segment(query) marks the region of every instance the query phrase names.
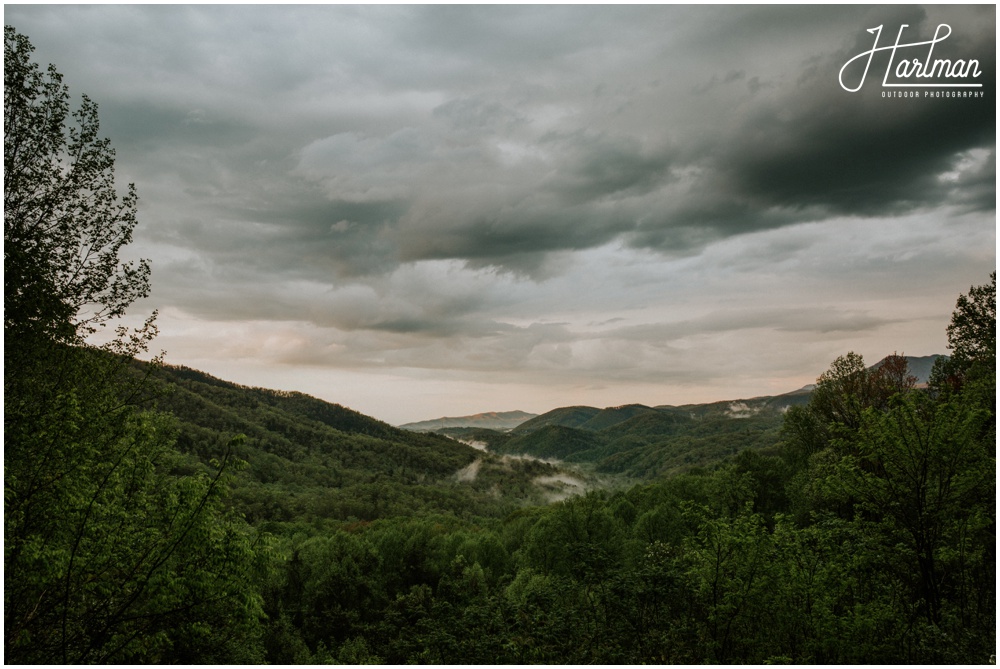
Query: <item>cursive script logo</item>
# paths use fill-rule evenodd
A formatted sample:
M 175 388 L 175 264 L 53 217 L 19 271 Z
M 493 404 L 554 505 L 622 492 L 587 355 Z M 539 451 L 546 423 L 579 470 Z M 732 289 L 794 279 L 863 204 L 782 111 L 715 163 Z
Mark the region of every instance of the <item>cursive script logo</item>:
M 969 82 L 969 78 L 978 78 L 982 73 L 979 67 L 979 61 L 974 59 L 964 60 L 937 59 L 932 61 L 934 47 L 948 38 L 953 32 L 948 24 L 939 24 L 932 40 L 909 43 L 901 43 L 903 32 L 910 25 L 902 23 L 894 44 L 878 47 L 883 25 L 866 30 L 875 36 L 875 41 L 871 49 L 865 51 L 848 60 L 840 70 L 839 77 L 840 84 L 845 91 L 856 92 L 860 90 L 867 76 L 874 54 L 881 51 L 891 51 L 882 85 L 884 87 L 982 87 L 981 83 Z M 844 81 L 844 71 L 854 62 L 867 57 L 863 73 L 856 87 L 850 88 Z M 927 47 L 926 55 L 923 60 L 916 57 L 911 59 L 903 58 L 893 67 L 898 50 Z M 940 79 L 964 79 L 961 83 L 942 83 Z M 921 79 L 936 79 L 937 81 L 920 83 Z M 895 75 L 894 83 L 889 83 L 890 73 Z M 917 81 L 910 82 L 911 77 Z M 948 31 L 942 34 L 942 30 Z

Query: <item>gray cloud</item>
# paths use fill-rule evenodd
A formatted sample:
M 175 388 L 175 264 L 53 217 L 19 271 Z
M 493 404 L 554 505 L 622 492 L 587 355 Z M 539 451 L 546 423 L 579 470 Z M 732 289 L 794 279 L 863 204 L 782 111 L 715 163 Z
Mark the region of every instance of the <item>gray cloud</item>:
M 121 39 L 110 50 L 134 54 L 120 63 L 105 59 L 93 45 L 87 51 L 97 70 L 136 85 L 113 90 L 106 120 L 122 143 L 168 160 L 189 193 L 233 209 L 260 198 L 257 208 L 283 222 L 304 214 L 287 244 L 327 245 L 316 237 L 311 212 L 327 208 L 315 189 L 321 189 L 332 213 L 348 202 L 391 203 L 392 215 L 369 220 L 336 217 L 359 224 L 336 240 L 351 262 L 337 264 L 339 275 L 390 270 L 397 262 L 450 257 L 539 276 L 549 252 L 593 248 L 623 235 L 632 247 L 691 253 L 720 238 L 844 214 L 893 215 L 946 201 L 989 207 L 989 201 L 969 179 L 939 181 L 964 152 L 994 146 L 994 109 L 978 102 L 877 100 L 875 89 L 853 96 L 832 83 L 841 64 L 868 45 L 867 24 L 908 21 L 915 36 L 929 36 L 935 21 L 921 8 L 694 8 L 342 7 L 278 9 L 161 8 L 77 11 L 95 34 Z M 994 70 L 992 25 L 976 20 L 982 8 L 961 14 L 962 51 L 979 55 L 987 75 Z M 45 26 L 69 42 L 70 20 L 42 7 Z M 701 128 L 692 118 L 719 118 L 719 107 L 731 109 L 722 125 Z M 868 79 L 876 80 L 881 62 L 876 59 Z M 284 194 L 287 211 L 272 211 Z
M 15 6 L 6 7 L 6 19 L 33 40 L 39 61 L 56 63 L 74 94 L 85 92 L 99 102 L 103 129 L 117 149 L 120 180 L 137 182 L 142 204 L 135 251 L 154 260 L 154 293 L 148 304 L 219 325 L 295 323 L 305 333 L 272 353 L 249 334 L 242 348 L 285 365 L 427 370 L 470 378 L 480 374 L 612 389 L 628 380 L 653 384 L 668 372 L 678 384 L 820 364 L 834 347 L 942 330 L 925 319 L 952 306 L 955 295 L 995 265 L 995 7 L 899 6 L 493 6 Z M 861 92 L 848 94 L 837 81 L 842 64 L 872 45 L 868 28 L 884 24 L 883 44 L 906 22 L 908 39 L 929 39 L 942 21 L 954 29 L 939 55 L 979 59 L 985 99 L 888 99 L 881 96 L 886 54 L 875 57 Z M 772 342 L 802 342 L 793 358 L 770 352 Z M 769 351 L 755 356 L 729 352 L 744 345 Z

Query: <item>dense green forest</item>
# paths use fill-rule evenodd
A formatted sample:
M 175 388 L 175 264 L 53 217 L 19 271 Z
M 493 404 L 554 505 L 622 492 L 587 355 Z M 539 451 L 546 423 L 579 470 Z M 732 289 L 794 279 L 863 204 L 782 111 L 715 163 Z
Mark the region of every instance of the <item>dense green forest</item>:
M 486 448 L 485 452 L 448 436 L 408 432 L 306 395 L 238 386 L 189 369 L 138 360 L 156 335 L 155 313 L 138 329 L 114 328 L 124 310 L 149 291 L 149 264 L 118 259 L 136 224 L 136 191 L 115 192 L 113 151 L 98 133 L 97 108 L 89 99 L 70 117 L 68 92 L 55 69 L 39 70 L 26 37 L 5 27 L 4 637 L 6 663 L 488 663 L 987 663 L 995 652 L 995 459 L 996 425 L 995 277 L 958 298 L 947 332 L 950 357 L 938 359 L 928 384 L 918 384 L 899 355 L 871 367 L 853 352 L 838 358 L 794 407 L 737 417 L 718 411 L 631 405 L 606 411 L 575 407 L 507 434 L 482 430 L 448 433 Z M 586 492 L 557 501 L 541 483 L 572 477 L 585 481 Z M 103 346 L 88 345 L 88 336 L 109 326 L 116 334 Z
M 714 464 L 745 449 L 772 449 L 779 442 L 785 411 L 808 401 L 808 395 L 800 395 L 678 407 L 650 407 L 636 404 L 600 409 L 589 407 L 568 407 L 557 409 L 527 421 L 506 433 L 481 429 L 446 429 L 441 432 L 455 437 L 485 443 L 493 452 L 559 459 L 568 463 L 586 465 L 596 473 L 621 475 L 637 480 L 675 474 Z
M 211 458 L 228 450 L 247 465 L 229 477 L 233 504 L 249 522 L 268 532 L 294 533 L 296 527 L 310 533 L 319 528 L 336 529 L 344 522 L 357 523 L 398 516 L 443 513 L 455 515 L 500 517 L 525 504 L 544 504 L 544 490 L 531 483 L 539 477 L 558 474 L 559 468 L 538 460 L 506 458 L 477 450 L 450 437 L 405 431 L 345 408 L 304 395 L 236 385 L 187 368 L 136 363 L 136 372 L 149 375 L 157 409 L 175 417 L 177 450 L 184 455 L 184 472 L 198 471 Z M 461 476 L 465 470 L 476 475 Z

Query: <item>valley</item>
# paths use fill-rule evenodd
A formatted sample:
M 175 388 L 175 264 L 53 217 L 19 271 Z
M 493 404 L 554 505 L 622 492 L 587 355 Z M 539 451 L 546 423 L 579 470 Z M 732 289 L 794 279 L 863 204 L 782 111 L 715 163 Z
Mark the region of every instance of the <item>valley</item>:
M 200 535 L 218 538 L 186 549 L 185 556 L 214 551 L 225 558 L 227 586 L 249 602 L 245 608 L 214 610 L 211 595 L 197 601 L 218 621 L 202 638 L 172 627 L 175 641 L 157 651 L 157 658 L 289 664 L 441 663 L 445 664 L 752 663 L 787 659 L 802 663 L 849 663 L 911 659 L 952 661 L 986 652 L 973 641 L 945 645 L 930 653 L 909 651 L 903 615 L 891 603 L 923 591 L 898 581 L 883 594 L 859 594 L 859 586 L 882 573 L 911 574 L 916 554 L 906 543 L 907 515 L 894 515 L 895 498 L 882 498 L 880 478 L 830 468 L 830 463 L 868 462 L 849 448 L 874 448 L 868 430 L 897 431 L 896 412 L 917 408 L 951 437 L 962 442 L 960 496 L 947 498 L 979 514 L 988 512 L 994 468 L 988 447 L 996 438 L 978 405 L 976 383 L 954 399 L 931 400 L 924 380 L 904 374 L 908 360 L 894 357 L 869 367 L 849 354 L 820 377 L 818 386 L 783 395 L 679 406 L 561 407 L 500 430 L 455 423 L 429 432 L 403 429 L 304 394 L 237 385 L 188 368 L 132 361 L 122 368 L 120 385 L 143 405 L 165 440 L 154 478 L 158 487 L 204 482 L 203 504 L 215 499 Z M 992 607 L 991 590 L 977 587 L 991 567 L 989 525 L 983 523 L 962 539 L 964 563 L 948 562 L 967 589 L 981 599 L 976 616 Z M 859 382 L 873 408 L 853 433 L 830 410 Z M 879 620 L 903 641 L 869 635 L 868 623 L 850 612 L 871 602 L 881 606 Z M 868 493 L 850 504 L 884 514 L 878 525 L 839 509 L 859 486 Z M 959 482 L 955 474 L 932 465 L 931 455 L 913 454 L 942 481 Z M 114 359 L 81 350 L 81 363 L 100 368 Z M 903 471 L 891 474 L 896 487 L 911 478 Z M 933 521 L 949 528 L 954 524 L 946 513 Z M 227 548 L 223 537 L 243 537 Z M 185 571 L 195 563 L 173 560 Z

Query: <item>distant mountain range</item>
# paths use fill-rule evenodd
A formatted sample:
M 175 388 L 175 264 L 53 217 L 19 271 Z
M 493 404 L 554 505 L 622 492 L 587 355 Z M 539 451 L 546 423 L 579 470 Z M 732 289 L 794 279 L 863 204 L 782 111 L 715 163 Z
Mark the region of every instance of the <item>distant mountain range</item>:
M 510 411 L 506 412 L 489 412 L 460 417 L 446 417 L 430 420 L 409 423 L 399 426 L 403 429 L 420 432 L 434 431 L 449 428 L 462 427 L 481 428 L 502 431 L 509 430 L 537 416 L 537 414 L 520 411 Z
M 653 407 L 635 404 L 604 408 L 585 406 L 561 407 L 540 415 L 520 411 L 483 413 L 460 417 L 448 417 L 404 424 L 400 428 L 421 432 L 436 431 L 454 428 L 473 428 L 494 430 L 502 432 L 510 431 L 512 435 L 525 434 L 550 425 L 595 431 L 610 427 L 641 415 L 662 414 L 664 410 L 694 418 L 713 416 L 728 418 L 747 418 L 766 410 L 782 413 L 791 406 L 807 404 L 815 384 L 811 384 L 781 395 L 676 406 L 664 405 Z M 906 356 L 910 373 L 916 377 L 918 385 L 925 385 L 928 381 L 934 362 L 940 355 Z M 875 369 L 883 363 L 884 359 L 870 367 Z
M 680 406 L 650 406 L 631 404 L 605 408 L 582 406 L 561 407 L 527 420 L 509 431 L 502 432 L 470 427 L 451 427 L 441 431 L 457 439 L 485 444 L 490 451 L 503 454 L 524 455 L 579 464 L 588 463 L 599 473 L 621 474 L 638 479 L 646 479 L 713 465 L 744 450 L 773 453 L 779 442 L 785 414 L 789 408 L 808 404 L 815 386 L 810 385 L 785 394 Z M 919 384 L 926 384 L 937 356 L 908 357 L 909 368 Z M 871 367 L 875 369 L 885 361 L 881 361 Z

